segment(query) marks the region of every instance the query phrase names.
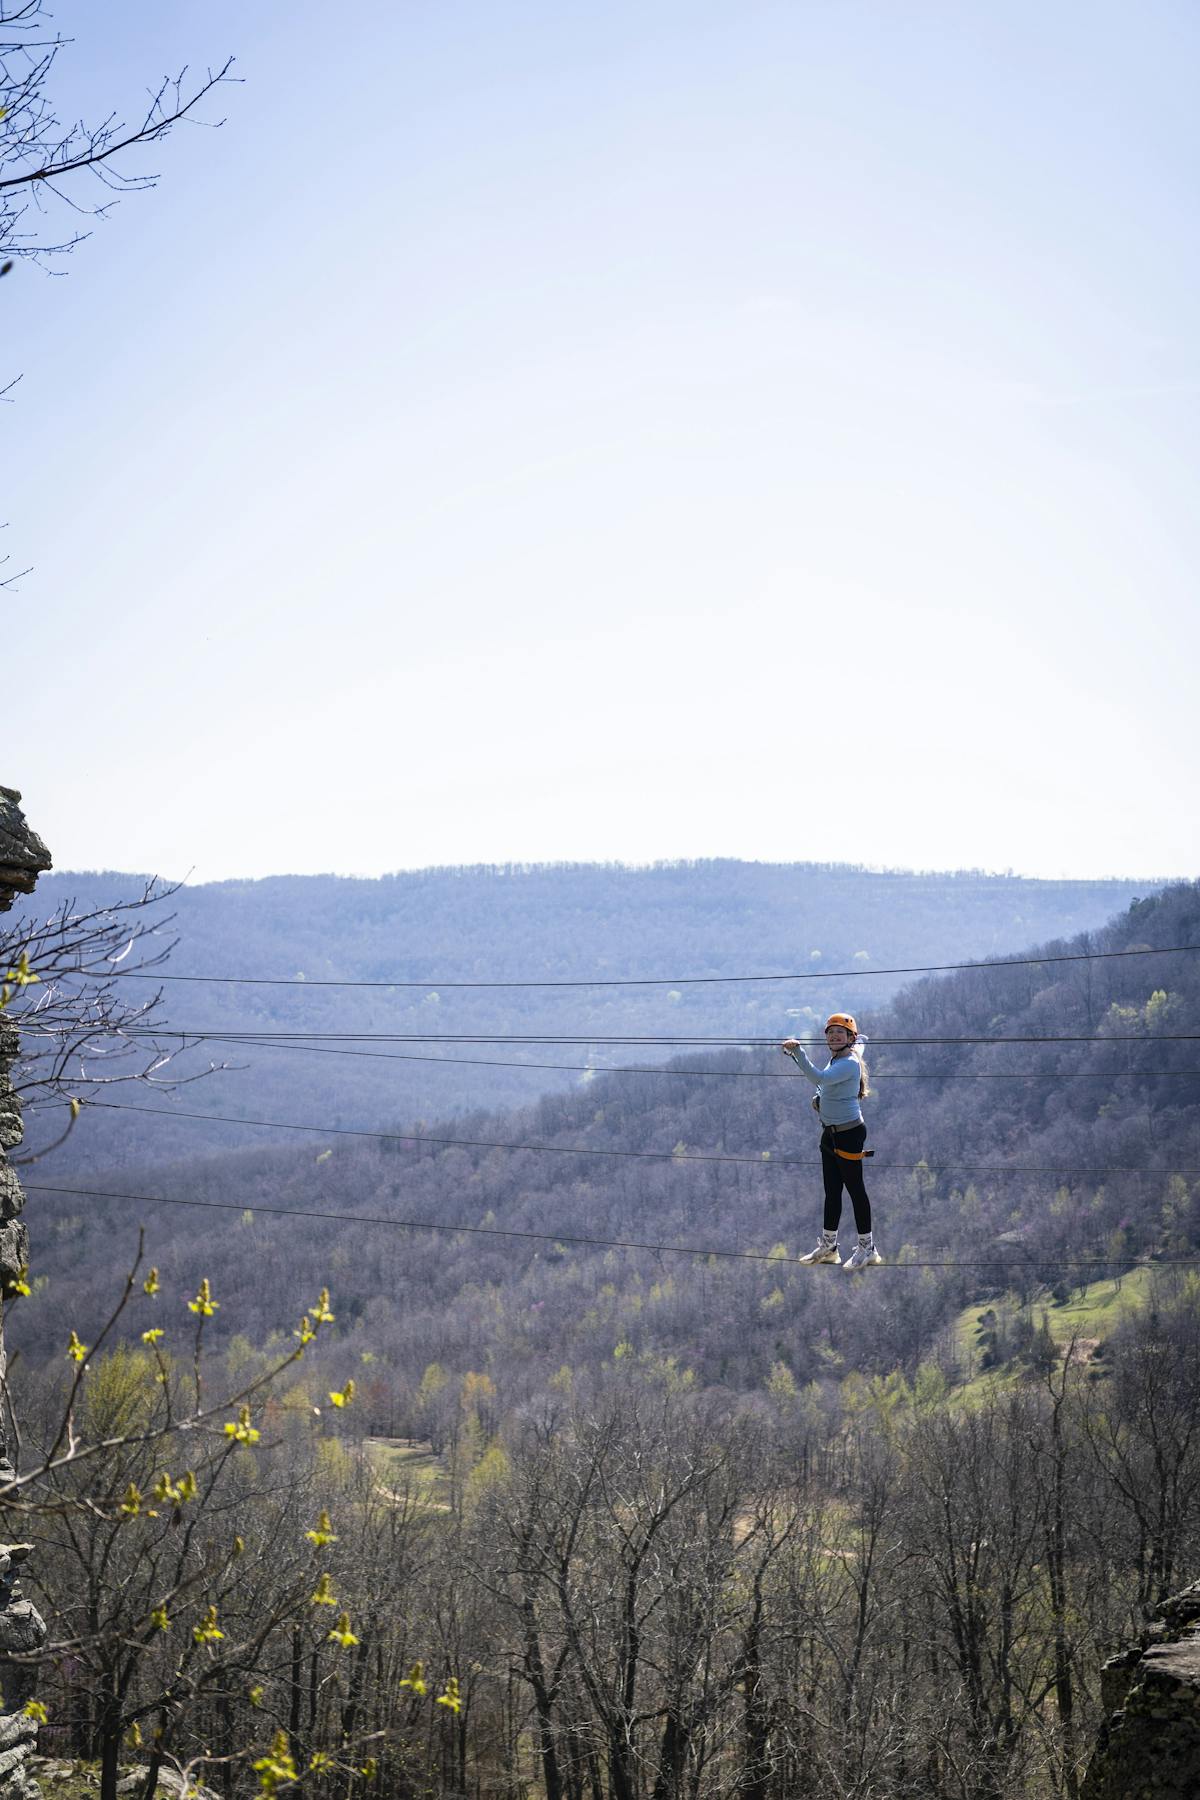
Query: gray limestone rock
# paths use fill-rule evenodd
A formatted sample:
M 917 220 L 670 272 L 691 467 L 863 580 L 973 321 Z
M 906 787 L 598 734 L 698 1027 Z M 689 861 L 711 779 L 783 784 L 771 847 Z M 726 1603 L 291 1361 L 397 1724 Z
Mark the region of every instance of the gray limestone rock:
M 1145 1632 L 1142 1642 L 1108 1661 L 1102 1670 L 1101 1691 L 1106 1708 L 1116 1702 L 1120 1709 L 1111 1713 L 1103 1726 L 1080 1792 L 1080 1800 L 1193 1800 L 1200 1791 L 1200 1587 L 1199 1583 L 1164 1603 L 1158 1620 Z
M 24 1197 L 16 1175 L 12 1169 L 0 1161 L 0 1220 L 8 1220 L 16 1217 L 24 1207 Z
M 27 1653 L 38 1648 L 45 1639 L 46 1633 L 44 1622 L 32 1603 L 24 1598 L 12 1601 L 0 1611 L 0 1653 Z
M 0 1150 L 8 1150 L 21 1142 L 23 1134 L 20 1103 L 8 1080 L 8 1072 L 19 1051 L 19 1036 L 11 1022 L 0 1015 Z
M 19 1216 L 25 1202 L 18 1179 L 7 1161 L 7 1153 L 23 1140 L 20 1108 L 8 1076 L 19 1049 L 19 1036 L 11 1020 L 0 1015 L 0 1289 L 17 1278 L 28 1262 L 28 1236 Z M 36 1669 L 19 1664 L 3 1668 L 4 1711 L 0 1712 L 0 1800 L 41 1800 L 31 1765 L 36 1759 L 37 1723 L 23 1712 L 23 1703 L 36 1687 Z M 24 820 L 18 791 L 0 786 L 0 912 L 9 908 L 16 894 L 32 892 L 39 874 L 52 865 L 47 848 Z M 31 1544 L 0 1544 L 0 1669 L 5 1654 L 27 1654 L 38 1649 L 46 1639 L 45 1624 L 33 1604 L 21 1594 L 17 1572 L 32 1548 Z M 13 1475 L 3 1434 L 0 1428 L 0 1483 Z M 0 1374 L 6 1363 L 0 1318 Z
M 159 1772 L 156 1794 L 163 1796 L 182 1796 L 185 1792 L 189 1792 L 200 1800 L 219 1800 L 218 1796 L 210 1789 L 203 1787 L 193 1787 L 189 1789 L 182 1776 L 176 1770 L 164 1766 Z
M 0 1286 L 8 1286 L 19 1278 L 29 1264 L 29 1244 L 27 1227 L 21 1220 L 10 1220 L 0 1228 Z
M 15 893 L 32 893 L 39 874 L 52 867 L 52 860 L 45 844 L 29 826 L 20 807 L 21 795 L 15 790 L 0 786 L 0 911 L 10 907 Z
M 7 1751 L 23 1741 L 31 1744 L 36 1740 L 37 1726 L 34 1720 L 22 1712 L 11 1712 L 0 1716 L 0 1751 Z
M 27 1762 L 28 1754 L 27 1745 L 21 1743 L 8 1750 L 0 1751 L 0 1791 L 4 1790 L 7 1781 L 14 1771 Z

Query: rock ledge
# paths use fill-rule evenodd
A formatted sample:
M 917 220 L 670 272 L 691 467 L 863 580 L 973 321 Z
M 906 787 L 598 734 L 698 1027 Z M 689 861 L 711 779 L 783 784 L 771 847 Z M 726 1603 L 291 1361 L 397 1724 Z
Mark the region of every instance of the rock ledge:
M 1101 1677 L 1103 1701 L 1112 1711 L 1102 1727 L 1097 1746 L 1080 1791 L 1080 1800 L 1194 1800 L 1200 1793 L 1200 1581 L 1165 1602 L 1141 1643 L 1106 1662 Z

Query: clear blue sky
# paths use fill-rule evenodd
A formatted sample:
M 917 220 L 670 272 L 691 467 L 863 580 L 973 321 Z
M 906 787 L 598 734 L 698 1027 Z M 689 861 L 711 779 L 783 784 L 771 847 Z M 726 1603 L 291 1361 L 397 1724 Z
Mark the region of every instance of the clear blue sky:
M 239 58 L 221 131 L 183 130 L 139 162 L 163 175 L 155 192 L 126 199 L 53 280 L 24 265 L 0 288 L 4 374 L 24 373 L 3 416 L 5 542 L 26 576 L 8 608 L 4 767 L 60 863 L 214 877 L 314 870 L 367 873 L 437 862 L 732 855 L 1073 874 L 1195 874 L 1200 250 L 1193 177 L 1200 162 L 1200 14 L 1192 3 L 844 1 L 362 5 L 343 15 L 313 4 L 60 0 L 55 23 L 73 38 L 54 81 L 67 112 L 128 112 L 167 68 Z

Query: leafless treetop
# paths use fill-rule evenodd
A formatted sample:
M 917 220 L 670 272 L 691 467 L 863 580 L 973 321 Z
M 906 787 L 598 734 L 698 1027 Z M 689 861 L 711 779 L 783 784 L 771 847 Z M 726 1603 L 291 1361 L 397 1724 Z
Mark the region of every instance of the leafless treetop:
M 137 163 L 136 152 L 163 139 L 181 121 L 217 126 L 222 120 L 202 117 L 202 104 L 218 86 L 229 81 L 233 58 L 193 76 L 186 67 L 147 90 L 146 108 L 128 119 L 116 110 L 97 120 L 65 124 L 47 90 L 55 60 L 70 41 L 52 28 L 43 0 L 0 0 L 0 273 L 7 273 L 16 257 L 43 259 L 71 251 L 90 234 L 90 222 L 104 217 L 121 194 L 154 186 L 158 174 Z M 61 231 L 56 221 L 59 208 L 86 222 Z

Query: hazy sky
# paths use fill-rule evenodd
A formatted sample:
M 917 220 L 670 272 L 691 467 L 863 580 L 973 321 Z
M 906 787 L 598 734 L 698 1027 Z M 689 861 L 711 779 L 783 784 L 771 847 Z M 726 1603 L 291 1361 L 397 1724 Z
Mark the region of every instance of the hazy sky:
M 156 191 L 126 199 L 53 280 L 25 264 L 0 287 L 4 375 L 24 375 L 2 415 L 4 542 L 25 576 L 8 609 L 3 782 L 17 786 L 61 867 L 117 867 L 207 878 L 295 871 L 376 872 L 437 862 L 728 855 L 1064 874 L 1193 874 L 1197 871 L 1197 356 L 1200 13 L 1193 3 L 1025 0 L 604 1 L 232 5 L 229 0 L 60 0 L 54 22 L 73 38 L 53 78 L 66 113 L 131 112 L 163 71 L 235 56 L 243 81 L 207 108 L 222 130 L 184 129 L 134 166 L 163 171 Z

